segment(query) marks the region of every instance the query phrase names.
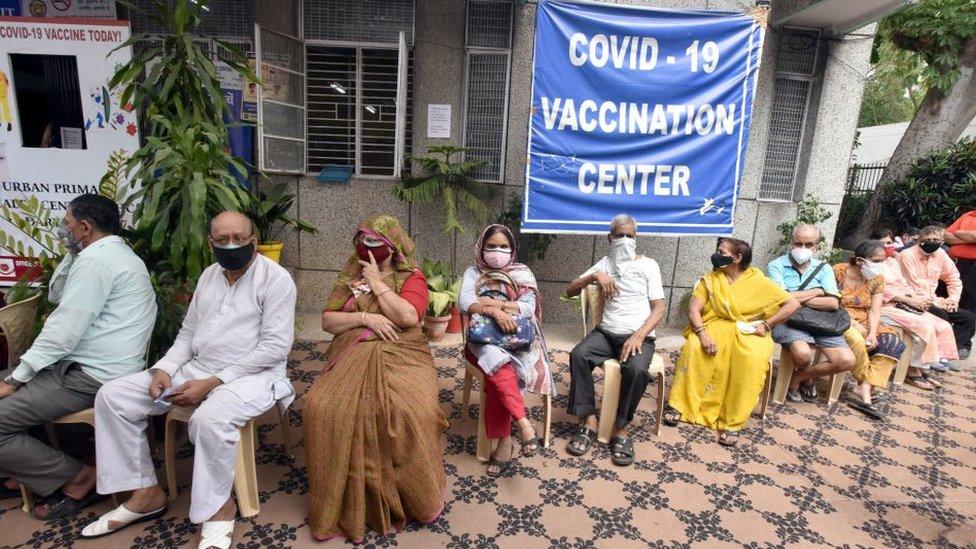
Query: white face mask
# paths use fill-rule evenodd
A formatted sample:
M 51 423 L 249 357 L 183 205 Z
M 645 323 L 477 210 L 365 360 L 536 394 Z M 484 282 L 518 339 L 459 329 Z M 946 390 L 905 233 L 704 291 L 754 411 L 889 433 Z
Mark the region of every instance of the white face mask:
M 634 260 L 636 257 L 636 239 L 623 237 L 618 239 L 611 240 L 611 247 L 610 258 L 615 263 L 620 263 Z
M 869 261 L 866 260 L 861 263 L 861 274 L 867 279 L 871 279 L 883 274 L 883 267 L 882 263 Z
M 792 248 L 789 253 L 797 264 L 801 265 L 805 264 L 810 261 L 814 254 L 813 250 L 806 248 L 800 247 L 796 248 Z

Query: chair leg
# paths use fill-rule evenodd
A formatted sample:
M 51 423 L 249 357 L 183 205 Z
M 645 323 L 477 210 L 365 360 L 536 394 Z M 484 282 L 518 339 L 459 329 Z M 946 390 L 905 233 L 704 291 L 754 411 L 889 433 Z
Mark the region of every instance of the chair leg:
M 784 404 L 786 399 L 786 395 L 788 391 L 794 368 L 792 358 L 789 352 L 784 348 L 781 353 L 775 388 L 773 395 L 773 401 L 778 404 Z
M 25 485 L 21 483 L 20 488 L 22 499 L 22 509 L 24 512 L 29 514 L 34 507 L 34 497 L 32 492 Z
M 480 395 L 478 421 L 478 428 L 476 456 L 479 461 L 486 462 L 490 459 L 491 451 L 491 441 L 487 436 L 484 418 L 484 412 L 486 401 L 486 393 L 484 389 L 484 385 L 482 382 L 482 388 Z
M 551 438 L 551 422 L 552 400 L 551 394 L 547 394 L 543 396 L 544 403 L 543 418 L 543 430 L 542 445 L 545 449 L 549 447 Z
M 473 382 L 473 374 L 465 367 L 465 375 L 463 383 L 462 400 L 462 417 L 466 416 L 470 402 L 470 398 Z
M 164 464 L 167 482 L 168 497 L 171 502 L 177 498 L 178 490 L 176 475 L 176 424 L 178 422 L 167 417 L 165 422 L 164 435 Z
M 279 419 L 282 432 L 282 439 L 285 453 L 292 461 L 295 457 L 292 441 L 290 424 L 287 409 L 285 409 L 276 403 L 275 405 L 278 410 Z
M 603 388 L 598 421 L 598 441 L 602 443 L 608 443 L 613 434 L 616 414 L 619 403 L 621 376 L 619 363 L 614 360 L 607 360 L 602 366 L 604 373 Z
M 910 366 L 914 349 L 914 341 L 912 337 L 907 335 L 902 339 L 906 342 L 906 347 L 896 367 L 892 382 L 894 385 L 899 386 L 903 384 Z
M 55 425 L 51 423 L 45 423 L 44 426 L 49 443 L 52 448 L 59 451 L 61 450 L 59 441 Z
M 660 436 L 660 433 L 662 424 L 665 398 L 665 376 L 663 372 L 658 372 L 657 377 L 657 409 L 654 432 L 655 436 Z
M 255 459 L 255 436 L 254 420 L 247 422 L 241 430 L 241 435 L 237 447 L 237 458 L 235 468 L 234 485 L 238 508 L 241 516 L 245 518 L 256 516 L 260 510 L 260 506 Z
M 830 378 L 830 385 L 828 397 L 828 406 L 837 402 L 843 386 L 846 375 L 846 372 L 841 372 L 833 375 Z
M 772 359 L 770 359 L 769 366 L 766 378 L 764 382 L 764 387 L 760 397 L 760 410 L 759 414 L 761 423 L 765 420 L 772 387 L 773 367 Z

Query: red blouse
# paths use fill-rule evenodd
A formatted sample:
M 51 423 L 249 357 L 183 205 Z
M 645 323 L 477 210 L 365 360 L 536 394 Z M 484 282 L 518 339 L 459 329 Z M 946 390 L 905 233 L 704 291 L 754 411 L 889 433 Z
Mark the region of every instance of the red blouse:
M 416 309 L 418 316 L 418 320 L 423 320 L 427 309 L 429 296 L 426 280 L 421 271 L 417 270 L 405 280 L 399 295 L 408 302 Z

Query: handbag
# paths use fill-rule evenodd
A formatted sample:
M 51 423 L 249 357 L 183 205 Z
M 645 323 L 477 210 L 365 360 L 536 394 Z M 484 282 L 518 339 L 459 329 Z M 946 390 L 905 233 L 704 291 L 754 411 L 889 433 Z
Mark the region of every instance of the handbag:
M 534 322 L 532 316 L 512 315 L 518 329 L 513 333 L 509 333 L 502 330 L 494 319 L 488 316 L 479 314 L 471 314 L 467 331 L 467 343 L 495 345 L 507 351 L 515 353 L 528 350 L 534 338 L 535 332 Z M 478 295 L 481 297 L 490 297 L 494 299 L 500 299 L 507 300 L 507 295 L 496 290 L 487 290 Z M 514 282 L 506 275 L 510 282 L 514 287 Z
M 851 324 L 850 316 L 843 306 L 833 311 L 828 311 L 816 309 L 804 305 L 785 322 L 788 327 L 808 333 L 814 336 L 840 336 L 850 328 Z M 804 281 L 796 291 L 803 291 L 816 276 L 826 263 L 821 263 Z

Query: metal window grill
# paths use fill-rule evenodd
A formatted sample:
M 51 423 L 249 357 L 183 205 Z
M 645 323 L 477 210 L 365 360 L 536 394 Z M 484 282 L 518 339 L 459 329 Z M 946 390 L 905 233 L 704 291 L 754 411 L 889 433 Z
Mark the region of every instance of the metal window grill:
M 254 0 L 207 0 L 208 10 L 203 13 L 197 32 L 199 35 L 249 38 L 253 37 L 254 9 Z M 155 2 L 151 0 L 131 0 L 138 9 L 129 9 L 129 17 L 133 34 L 143 33 L 158 34 L 165 33 L 166 29 L 150 16 L 156 12 Z M 172 6 L 172 0 L 167 0 L 168 5 Z
M 794 194 L 796 170 L 802 139 L 803 128 L 810 85 L 810 81 L 782 78 L 775 78 L 770 127 L 759 197 L 774 200 L 792 200 Z
M 466 46 L 503 49 L 509 50 L 511 41 L 511 28 L 513 3 L 509 1 L 471 0 L 467 2 L 466 31 L 465 38 Z
M 819 47 L 819 31 L 800 29 L 786 29 L 782 37 L 776 66 L 777 72 L 774 84 L 768 139 L 759 194 L 760 199 L 793 201 L 796 190 L 796 178 L 813 78 L 817 69 L 817 54 Z
M 476 179 L 488 181 L 502 181 L 505 122 L 509 66 L 509 54 L 492 52 L 471 52 L 468 54 L 467 85 L 466 92 L 464 145 L 468 150 L 464 157 L 469 160 L 481 160 L 487 164 L 471 172 Z
M 365 43 L 363 42 L 397 44 L 399 31 L 404 31 L 407 44 L 413 44 L 414 10 L 414 0 L 304 0 L 303 11 L 305 38 L 315 40 L 326 40 Z
M 327 164 L 356 166 L 358 174 L 386 176 L 392 174 L 395 145 L 397 73 L 397 49 L 341 48 L 309 45 L 307 49 L 308 69 L 308 162 L 310 171 L 318 172 Z M 412 76 L 413 56 L 412 51 L 408 58 L 406 129 L 406 150 L 411 150 Z
M 777 73 L 788 73 L 809 76 L 813 76 L 815 72 L 820 41 L 820 31 L 809 29 L 795 29 L 787 28 L 782 35 L 778 51 L 777 66 Z
M 268 171 L 294 173 L 303 173 L 306 168 L 305 116 L 306 106 L 306 65 L 304 44 L 301 40 L 256 26 L 260 41 L 257 51 L 261 85 L 259 97 L 259 136 L 261 147 L 260 167 Z

